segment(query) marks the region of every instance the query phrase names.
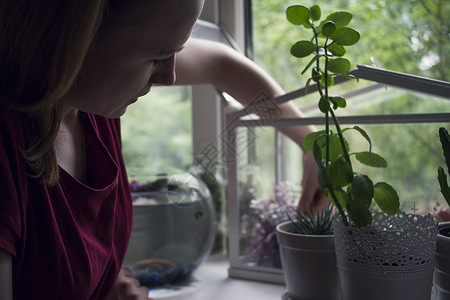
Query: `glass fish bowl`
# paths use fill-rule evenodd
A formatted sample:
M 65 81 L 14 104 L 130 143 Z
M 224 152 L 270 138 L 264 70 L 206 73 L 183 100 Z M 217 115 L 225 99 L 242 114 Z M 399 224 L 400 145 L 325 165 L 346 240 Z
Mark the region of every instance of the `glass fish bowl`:
M 133 270 L 134 277 L 139 280 L 140 284 L 149 288 L 168 287 L 189 282 L 192 274 L 207 258 L 213 245 L 215 232 L 215 219 L 213 203 L 208 188 L 199 178 L 188 172 L 181 172 L 151 176 L 131 171 L 129 177 L 133 200 L 133 228 L 128 248 L 123 265 Z

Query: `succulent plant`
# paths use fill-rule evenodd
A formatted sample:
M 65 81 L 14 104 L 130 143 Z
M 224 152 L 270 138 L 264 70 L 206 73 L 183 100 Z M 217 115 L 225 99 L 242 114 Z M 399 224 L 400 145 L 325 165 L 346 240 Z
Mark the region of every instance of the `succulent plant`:
M 316 213 L 310 208 L 306 213 L 299 209 L 295 209 L 296 218 L 289 217 L 298 232 L 296 233 L 311 235 L 332 235 L 333 233 L 332 221 L 333 211 L 333 206 L 330 205 L 329 207 L 323 210 Z
M 440 141 L 442 146 L 444 156 L 446 165 L 447 165 L 447 172 L 450 173 L 450 136 L 448 132 L 444 127 L 440 127 L 439 130 Z M 441 192 L 449 206 L 450 208 L 450 188 L 448 184 L 447 176 L 443 168 L 439 166 L 438 171 L 438 179 L 441 190 Z

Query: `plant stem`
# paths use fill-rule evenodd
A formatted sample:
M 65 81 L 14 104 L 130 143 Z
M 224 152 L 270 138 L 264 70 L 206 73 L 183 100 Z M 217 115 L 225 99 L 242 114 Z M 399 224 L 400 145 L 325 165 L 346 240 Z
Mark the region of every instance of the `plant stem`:
M 344 226 L 349 227 L 349 224 L 346 216 L 344 211 L 337 198 L 332 187 L 331 188 L 329 187 L 328 189 L 334 201 L 334 204 L 337 208 L 342 218 L 342 219 Z
M 331 106 L 329 105 L 329 110 L 328 108 L 325 114 L 325 121 L 326 141 L 326 165 L 327 167 L 330 160 L 330 153 L 329 138 L 330 134 L 329 129 L 329 111 L 331 110 Z M 325 69 L 324 73 L 325 77 L 325 83 L 324 87 L 325 91 L 325 96 L 328 103 L 329 104 L 328 91 L 328 73 L 327 69 L 328 63 L 327 50 L 326 43 L 324 47 L 325 55 Z
M 329 115 L 330 113 L 335 124 L 336 130 L 338 134 L 344 154 L 351 167 L 351 164 L 347 149 L 343 137 L 339 123 L 334 113 L 331 103 L 329 102 L 328 83 L 328 59 L 329 61 L 327 50 L 327 44 L 328 38 L 325 42 L 324 47 L 325 55 L 324 53 L 325 61 L 325 71 L 324 69 L 325 79 L 324 81 L 325 85 L 325 95 L 329 108 L 326 112 L 325 116 L 326 128 L 326 139 L 327 137 L 326 146 L 326 162 L 329 163 L 329 154 L 330 150 L 329 141 Z M 344 211 L 337 198 L 334 192 L 333 187 L 329 187 L 328 189 L 331 195 L 338 210 L 341 215 L 344 225 L 348 227 L 349 226 L 347 218 Z
M 345 139 L 344 141 L 343 135 L 341 130 L 340 125 L 336 116 L 333 109 L 330 109 L 330 112 L 334 122 L 339 138 L 344 155 L 345 158 L 349 164 L 352 169 L 353 170 L 349 154 L 347 148 L 345 144 Z

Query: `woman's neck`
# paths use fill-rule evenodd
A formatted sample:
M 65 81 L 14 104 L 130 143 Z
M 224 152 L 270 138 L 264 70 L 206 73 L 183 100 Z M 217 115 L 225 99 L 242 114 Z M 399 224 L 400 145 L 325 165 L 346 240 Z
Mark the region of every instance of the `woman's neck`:
M 55 149 L 58 165 L 61 167 L 73 177 L 80 181 L 84 181 L 85 177 L 85 153 L 84 132 L 84 128 L 78 109 L 72 106 L 66 106 L 63 110 L 63 114 L 60 126 L 55 143 Z

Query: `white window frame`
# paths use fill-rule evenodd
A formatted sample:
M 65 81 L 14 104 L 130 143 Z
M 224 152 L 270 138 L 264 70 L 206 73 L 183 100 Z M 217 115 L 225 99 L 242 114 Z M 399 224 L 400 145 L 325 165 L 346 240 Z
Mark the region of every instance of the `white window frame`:
M 202 153 L 207 147 L 212 145 L 217 149 L 220 154 L 223 151 L 220 137 L 223 127 L 224 122 L 223 118 L 224 110 L 224 106 L 223 99 L 212 86 L 206 85 L 194 85 L 191 90 L 192 96 L 192 124 L 193 152 L 194 158 Z M 227 38 L 227 43 L 238 50 L 245 48 L 244 4 L 244 0 L 205 0 L 204 7 L 198 23 L 204 26 L 209 26 L 211 31 L 216 31 L 218 35 L 206 38 L 219 40 L 221 35 Z M 201 21 L 209 22 L 209 24 Z

